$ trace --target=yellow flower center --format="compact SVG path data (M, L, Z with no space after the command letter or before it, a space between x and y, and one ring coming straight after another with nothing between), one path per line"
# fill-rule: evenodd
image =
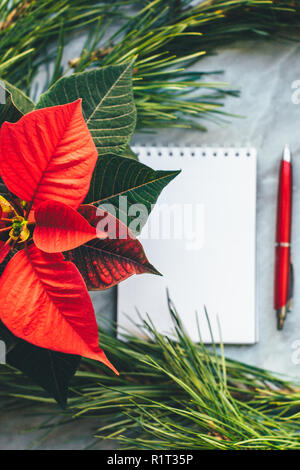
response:
M18 214L12 204L8 201L2 196L0 196L0 221L2 220L6 224L11 224L6 229L7 231L10 227L9 236L10 240L18 241L18 243L22 243L28 239L30 235L30 232L27 226L28 222L24 217ZM5 230L5 228L2 229Z
M23 242L27 240L30 234L30 232L27 226L28 222L24 217L18 216L13 219L12 220L12 227L9 233L10 238L13 240L19 240L19 242Z

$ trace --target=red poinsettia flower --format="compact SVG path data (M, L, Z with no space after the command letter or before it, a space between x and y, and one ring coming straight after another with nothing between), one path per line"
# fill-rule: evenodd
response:
M77 211L87 194L98 154L82 114L81 99L69 104L34 111L24 116L16 123L3 123L0 133L0 174L12 197L5 199L0 196L0 263L17 247L22 247L9 261L0 279L0 318L13 334L31 343L44 348L83 356L101 361L117 373L99 346L98 333L94 310L84 281L76 266L70 261L66 261L61 252L72 250L93 240L107 238L107 233L101 232L84 217L85 210ZM96 213L96 208L89 206L88 212Z

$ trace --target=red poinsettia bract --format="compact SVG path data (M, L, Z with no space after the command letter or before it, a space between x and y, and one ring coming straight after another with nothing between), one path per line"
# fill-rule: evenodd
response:
M25 246L9 260L0 279L0 318L13 334L35 345L57 351L80 355L101 361L117 373L99 346L98 333L94 310L83 278L75 265L65 259L61 252L68 251L97 238L105 238L107 234L98 231L77 210L87 194L98 154L82 114L80 99L72 103L34 111L24 116L16 123L3 123L0 133L0 174L8 190L17 197L8 201L1 196L0 203L0 235L7 235L7 239L0 242L0 263L16 247Z

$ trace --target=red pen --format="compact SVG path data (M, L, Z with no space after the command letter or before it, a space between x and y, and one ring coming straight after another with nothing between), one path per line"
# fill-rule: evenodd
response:
M292 173L291 156L289 148L285 145L283 156L280 167L279 178L277 208L276 242L275 255L275 274L274 307L276 311L277 319L277 327L279 330L283 328L284 321L288 312L292 310L292 292L293 276L291 260L291 224L292 202Z

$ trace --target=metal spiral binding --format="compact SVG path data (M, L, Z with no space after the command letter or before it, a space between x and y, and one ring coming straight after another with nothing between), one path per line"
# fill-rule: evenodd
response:
M200 147L202 151L200 156L204 157L207 156L207 153L212 151L212 157L219 157L219 150L222 149L224 158L229 157L233 149L236 152L231 156L240 157L240 149L242 149L246 157L250 157L252 152L253 148L250 144L244 146L231 144L233 145L220 146L216 144L212 145L205 145L183 144L181 145L170 143L166 145L159 145L156 143L150 144L140 143L142 144L137 143L133 145L133 149L137 150L137 157L139 152L138 150L140 148L147 149L146 156L152 157L152 149L155 150L155 155L161 157L163 152L159 149L164 149L164 156L174 157L174 149L178 150L180 157L187 156L187 150L189 152L188 156L195 157ZM170 149L166 156L165 150L169 148Z

